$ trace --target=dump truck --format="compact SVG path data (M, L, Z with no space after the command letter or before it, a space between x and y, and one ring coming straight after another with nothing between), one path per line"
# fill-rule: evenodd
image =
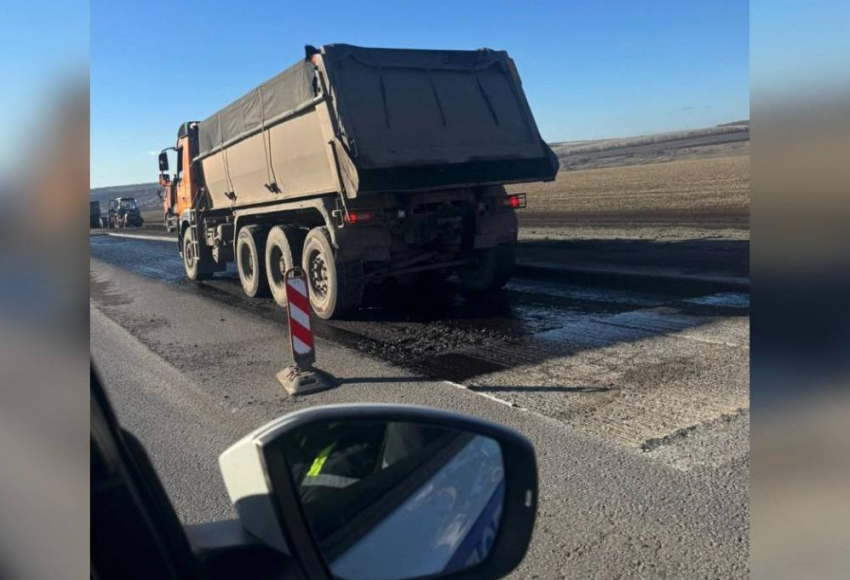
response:
M303 59L202 121L188 121L178 127L176 146L163 149L158 158L165 216L174 227L187 278L198 282L234 263L246 296L270 295L282 306L286 305L284 273L297 264L306 272L312 309L321 319L339 317L360 306L366 286L393 278L407 283L457 274L463 292L483 293L499 289L511 278L518 230L516 210L526 206L526 194L506 194L505 184L554 180L559 161L539 133L513 61L505 51L383 49L336 44L306 48ZM175 151L176 167L173 176L169 174L169 150Z

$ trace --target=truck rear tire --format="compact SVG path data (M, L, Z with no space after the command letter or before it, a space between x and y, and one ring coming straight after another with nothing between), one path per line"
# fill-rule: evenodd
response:
M327 227L318 227L311 230L305 238L302 255L302 266L307 274L311 306L314 312L322 319L337 318L359 307L362 301L364 286L362 262L338 262L332 248Z
M304 237L303 231L294 227L275 226L270 230L266 239L265 252L265 266L268 283L272 296L278 305L286 307L287 303L284 279L284 273L301 262L301 253Z
M515 249L513 245L503 245L477 251L477 263L459 270L458 274L463 290L468 293L482 293L500 289L509 281L513 274L515 259Z
M250 297L266 296L268 292L268 286L266 276L266 270L264 266L264 251L265 239L264 232L259 226L253 225L241 228L237 237L236 252L236 260L239 277L244 293Z
M200 256L196 256L192 249L190 229L187 227L183 233L182 244L182 253L184 268L187 278L193 281L199 281L209 279L212 275L212 258L206 246L199 246Z

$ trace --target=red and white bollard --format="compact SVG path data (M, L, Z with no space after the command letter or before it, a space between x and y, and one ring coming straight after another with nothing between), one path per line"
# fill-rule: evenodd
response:
M315 362L314 346L311 325L311 310L308 291L307 280L300 268L293 268L285 273L285 286L286 292L289 333L292 352L297 366L304 368L312 367Z
M330 384L324 374L313 368L315 361L315 352L311 321L311 308L309 298L309 290L306 275L302 268L296 266L287 271L284 276L287 301L287 314L290 343L294 364L277 373L278 380L290 395L305 394L329 388Z

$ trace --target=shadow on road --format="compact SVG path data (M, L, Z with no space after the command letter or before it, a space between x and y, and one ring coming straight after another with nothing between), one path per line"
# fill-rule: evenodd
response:
M398 383L429 382L433 380L427 377L405 376L395 376L393 377L361 377L339 378L334 378L332 382L334 387L350 384L375 384Z
M520 385L512 386L493 386L471 385L467 388L472 391L481 392L554 392L577 393L592 393L607 392L613 390L609 387L581 386L524 386Z

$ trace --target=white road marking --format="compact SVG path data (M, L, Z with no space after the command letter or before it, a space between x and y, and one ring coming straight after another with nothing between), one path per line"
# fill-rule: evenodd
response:
M442 381L442 382L453 387L469 391L477 395L491 400L509 407L522 411L528 410L510 401L504 400L489 394L471 389L465 385L449 381Z
M749 308L750 304L750 298L749 294L741 293L717 293L684 300L686 302L700 305L719 306L723 306L737 308Z
M153 236L151 235L135 234L107 233L106 235L114 237L119 237L126 238L147 240L167 242L176 243L176 237Z

